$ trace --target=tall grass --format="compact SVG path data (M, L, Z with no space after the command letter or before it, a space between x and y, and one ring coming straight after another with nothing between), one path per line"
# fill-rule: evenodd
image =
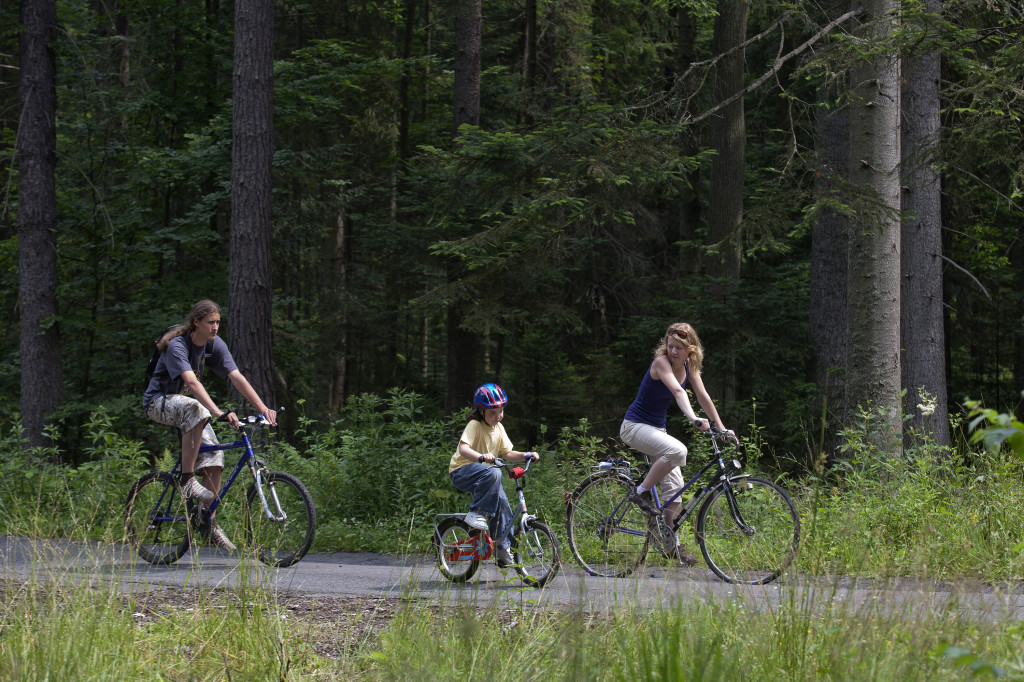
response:
M564 613L490 610L482 613L451 608L435 614L411 608L396 619L375 649L366 654L366 678L392 680L465 679L518 680L961 680L975 672L983 676L996 671L1013 679L1024 674L1020 657L1021 629L1018 623L968 622L954 614L935 613L911 618L870 609L822 611L803 602L786 602L774 610L753 611L743 603L702 602L649 611L625 608L602 613Z
M454 596L438 604L409 600L392 616L376 619L375 628L353 635L352 626L374 608L371 600L326 618L293 616L288 599L261 585L244 585L238 592L182 590L169 602L152 600L147 592L125 597L108 584L5 581L0 608L0 680L419 680L458 679L499 681L548 680L894 680L1024 679L1021 624L994 612L972 619L953 609L931 608L925 599L903 610L876 602L836 604L836 593L782 592L780 603L766 607L737 599L679 602L669 608L648 609L627 604L591 611L547 609L511 597L482 608Z

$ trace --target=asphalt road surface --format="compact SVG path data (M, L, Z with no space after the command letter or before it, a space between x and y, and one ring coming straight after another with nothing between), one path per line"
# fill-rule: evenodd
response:
M484 604L513 602L535 607L589 611L600 611L628 607L671 606L695 600L739 601L745 608L774 609L787 603L814 604L816 608L847 609L854 613L884 611L922 615L952 611L967 618L1024 620L1024 582L988 584L969 581L931 581L904 579L884 582L838 578L813 578L789 575L767 586L737 586L724 583L701 564L693 568L650 568L623 579L586 576L565 549L562 569L553 581L540 590L525 587L513 570L501 571L492 561L483 564L471 583L454 586L438 572L432 555L391 556L365 553L310 554L293 567L275 570L255 561L205 547L193 550L172 566L153 566L138 558L127 545L76 541L38 540L3 535L0 539L0 577L7 579L70 582L114 583L125 593L170 586L231 588L253 583L284 593L321 597L399 597Z

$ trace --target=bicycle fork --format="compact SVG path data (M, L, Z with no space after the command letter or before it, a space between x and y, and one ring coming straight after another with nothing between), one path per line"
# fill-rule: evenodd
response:
M746 522L743 517L736 499L736 493L732 479L726 479L723 483L723 493L726 497L731 516L743 534L749 537L755 535L755 529ZM737 485L742 486L746 484L746 480L740 480Z
M287 515L280 505L276 492L276 488L273 483L265 480L265 467L251 464L252 471L254 478L256 490L266 518L272 521L281 522L287 520ZM269 489L270 495L268 496L272 499L276 513L272 510L268 502L267 496L264 491L265 487Z

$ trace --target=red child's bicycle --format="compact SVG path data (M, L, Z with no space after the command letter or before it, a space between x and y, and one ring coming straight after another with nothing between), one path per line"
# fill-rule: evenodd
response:
M510 468L501 458L495 458L495 465L504 469L516 483L517 506L513 511L513 521L505 535L511 532L511 548L514 561L512 566L527 585L538 588L548 583L559 571L561 564L559 544L552 530L533 515L528 514L524 495L525 477L533 459L527 459L523 467ZM434 532L433 541L437 555L437 564L441 573L452 582L460 583L469 580L478 570L480 562L491 558L496 540L499 544L505 537L494 539L487 533L471 527L464 521L465 513L453 514L439 514L434 517Z

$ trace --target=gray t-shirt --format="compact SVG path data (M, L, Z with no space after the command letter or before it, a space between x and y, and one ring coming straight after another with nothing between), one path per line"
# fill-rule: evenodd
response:
M190 369L198 377L202 377L202 367L212 371L219 377L224 378L237 368L232 356L225 342L219 337L215 337L212 342L204 346L196 346L188 333L171 340L158 362L144 397L144 410L156 396L188 392L181 375Z

